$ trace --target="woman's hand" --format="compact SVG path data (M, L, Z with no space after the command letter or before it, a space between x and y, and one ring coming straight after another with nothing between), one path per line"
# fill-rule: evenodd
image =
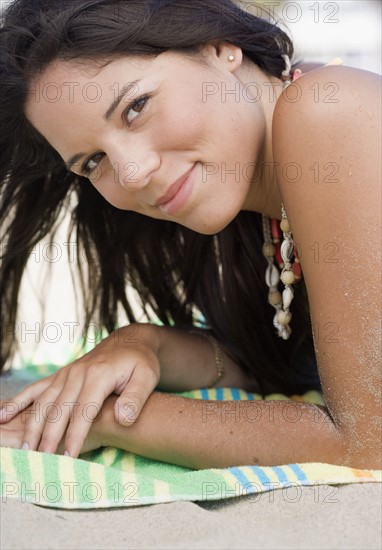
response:
M32 408L32 404L22 412L11 419L4 425L0 427L0 447L9 447L17 449L20 449L24 440L25 425L29 414L33 414ZM83 443L80 453L85 453L99 448L100 447L105 446L102 440L102 437L98 420L99 414L93 423L92 423L88 433ZM64 439L62 439L58 445L56 453L62 455L64 452Z
M106 398L113 393L121 396L115 401L114 411L115 421L128 426L137 419L147 399L158 384L160 376L160 367L156 346L157 340L153 337L152 324L134 324L117 330L106 338L91 351L71 364L62 368L52 375L29 386L16 395L13 399L2 403L3 408L0 414L0 422L9 424L16 417L14 425L18 434L24 427L20 444L23 448L54 453L64 436L64 450L72 457L78 456L83 446L93 422L99 413ZM24 423L19 419L20 413L27 409L29 413Z

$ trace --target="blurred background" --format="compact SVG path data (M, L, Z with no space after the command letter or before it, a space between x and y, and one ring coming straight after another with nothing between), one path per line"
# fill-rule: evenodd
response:
M345 65L367 70L381 74L381 0L349 0L332 2L304 0L296 2L264 0L256 3L273 13L285 23L294 42L297 57L301 57L306 61L316 61L326 63L338 56L342 58Z
M23 280L17 329L17 335L21 351L14 362L14 367L21 366L27 362L65 364L70 361L76 352L76 343L81 336L81 304L77 302L73 292L72 281L69 268L73 257L73 245L67 244L66 233L68 223L64 220L51 249L43 241L32 251L26 275ZM326 63L337 57L341 57L345 65L367 70L381 74L381 4L379 0L343 1L330 2L322 1L268 1L256 2L284 23L295 44L296 56L306 61L316 61ZM88 344L91 348L101 335L98 327L94 327L93 335L89 337ZM261 9L246 1L244 7L256 12ZM51 276L48 277L47 267L51 267ZM72 259L68 261L67 254L68 248ZM45 309L44 317L42 310L44 305Z

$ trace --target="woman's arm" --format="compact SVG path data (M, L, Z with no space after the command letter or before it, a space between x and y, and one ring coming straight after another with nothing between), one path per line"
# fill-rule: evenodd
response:
M276 106L273 125L273 146L277 177L295 241L298 246L309 299L318 366L325 400L333 423L344 445L343 463L381 469L382 444L381 431L381 333L380 303L381 281L381 78L377 74L344 67L325 67L304 75L284 90ZM322 446L315 458L319 460L330 450ZM317 432L313 423L312 434Z
M172 327L165 327L143 323L128 325L117 330L106 338L90 352L52 375L26 387L12 399L1 403L0 422L5 428L5 445L11 429L19 438L19 429L23 429L22 446L44 452L56 452L60 441L64 436L64 447L76 457L83 447L85 439L89 442L88 433L106 398L113 393L119 395L114 412L116 421L129 425L137 419L148 397L156 387L170 391L184 391L210 386L215 383L218 373L213 346L203 333L195 334ZM217 385L235 387L255 391L256 387L240 367L223 351L224 374ZM31 412L22 423L13 420L32 404ZM49 411L41 415L38 411ZM11 426L17 426L15 432Z
M154 393L149 397L137 422L128 428L116 423L114 417L115 396L109 397L96 421L95 427L97 436L102 446L115 446L149 458L197 469L210 468L220 468L242 465L261 465L268 466L300 462L317 461L363 468L379 467L368 460L361 460L346 456L346 442L340 435L324 407L287 401L210 401L190 399L168 394Z
M181 392L211 386L217 378L217 368L213 346L203 333L195 334L173 327L160 326L147 324L143 325L145 336L154 348L160 364L160 380L157 388L164 391ZM223 353L224 367L224 375L214 387L237 387L249 391L258 391L256 383L247 376L238 364L233 361L225 351L223 345L219 343Z

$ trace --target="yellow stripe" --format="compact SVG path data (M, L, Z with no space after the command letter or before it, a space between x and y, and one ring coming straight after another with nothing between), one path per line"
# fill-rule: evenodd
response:
M9 491L8 496L16 496L20 493L21 486L17 479L16 471L12 460L13 452L12 454L13 449L9 448L0 448L1 468L3 475L3 485L1 488L2 494L4 490ZM17 493L14 495L13 494L14 489L17 489ZM12 483L12 485L4 485L7 483ZM18 485L15 488L15 482Z
M78 494L81 494L82 489L76 477L75 471L74 469L75 459L59 455L58 458L58 469L60 474L60 478L61 484L63 488L63 498L66 505L72 504L73 506L78 500Z
M227 498L227 496L233 496L235 490L236 496L242 496L243 492L242 490L242 486L238 479L231 473L232 472L227 471L223 473L223 477L226 482L226 487L222 486L219 488L220 492L219 494L220 498ZM215 470L219 473L222 473L218 470Z
M120 463L120 466L125 478L127 478L129 482L133 483L137 483L137 477L135 471L135 466L136 458L134 454L130 453L124 453Z
M1 456L1 470L8 476L12 479L16 479L16 471L13 462L12 457L12 453L13 449L9 448L2 448L1 450L0 448Z
M279 393L272 393L274 394L270 394L265 397L265 400L290 400L288 397L283 394Z
M291 468L283 466L281 467L280 465L280 467L285 474L289 482L297 482L300 484L301 482L298 477L295 471ZM301 468L301 464L299 464L300 467L309 480L310 482L310 477L308 473L306 472L305 468Z
M270 486L272 488L278 488L281 484L279 478L276 473L272 468L266 467L262 467L264 474L268 477L270 481L273 485ZM251 468L246 467L242 467L243 472L246 476L251 482L253 481L261 485L263 484L260 479ZM283 470L287 477L289 477L287 472ZM269 487L265 485L267 488Z
M103 450L101 458L102 458L103 464L104 465L110 467L108 466L113 466L114 463L116 459L117 452L118 452L117 448L113 447L108 447Z
M168 483L160 480L154 480L154 486L155 502L168 502L172 500L171 498L170 487Z
M30 495L35 491L35 503L39 502L40 499L47 504L59 497L61 490L59 482L48 481L49 485L46 487L45 481L43 459L43 452L30 452L26 451L29 455L29 465L31 485L30 488Z
M229 388L222 388L223 390L222 395L223 393L223 400L227 401L231 401L232 400L232 396L231 389Z
M105 468L99 464L88 462L90 482L92 483L92 487L85 490L83 494L84 498L95 504L95 505L101 501L107 500L108 494L107 485L106 487Z

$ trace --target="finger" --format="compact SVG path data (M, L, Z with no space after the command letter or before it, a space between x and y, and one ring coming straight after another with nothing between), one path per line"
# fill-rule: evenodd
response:
M11 399L0 402L1 407L0 412L0 423L4 423L7 422L16 416L16 415L24 410L39 397L52 382L51 377L50 377L40 380L30 385L25 388Z
M56 452L73 417L73 411L79 404L78 398L73 401L73 391L69 388L65 388L65 390L57 397L55 402L50 407L46 416L37 451L52 453Z
M31 450L36 450L39 445L45 426L47 422L56 422L57 418L57 413L61 414L62 409L56 402L66 384L68 378L69 370L64 367L46 379L47 385L45 389L34 401L32 406L23 414L27 415L24 429L23 444L27 444Z
M110 367L100 363L96 363L88 369L82 389L77 398L78 404L74 407L70 423L67 430L64 443L65 451L72 457L76 457L79 455L93 422L99 413L106 398L112 393L115 386L115 380L110 374Z
M115 417L118 423L128 426L136 421L145 403L158 384L158 378L153 369L148 364L137 364L126 387L117 400L115 404Z
M78 457L95 419L101 410L103 402L102 399L102 395L100 394L98 399L94 394L91 402L86 400L84 402L79 396L79 401L74 408L71 417L71 419L66 432L64 444L64 453L74 458Z
M1 428L0 426L0 447L8 447L12 448L19 449L21 445L21 439L20 434L21 433L16 430L9 430L6 428Z
M51 385L42 394L38 400L34 401L32 405L25 411L21 412L25 416L25 420L23 438L23 444L28 444L30 450L37 450L47 421L54 422L61 409L57 404L56 401L61 392L59 387Z
M52 402L45 418L45 423L42 430L40 442L38 447L38 451L50 453L55 453L67 430L70 424L74 420L76 407L80 406L80 400L81 390L84 384L85 376L81 379L76 378L74 374L69 374L67 378L66 384L60 393L56 398L54 404ZM81 372L78 369L77 375Z

